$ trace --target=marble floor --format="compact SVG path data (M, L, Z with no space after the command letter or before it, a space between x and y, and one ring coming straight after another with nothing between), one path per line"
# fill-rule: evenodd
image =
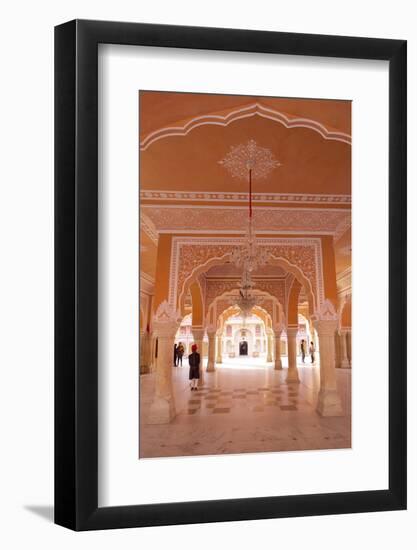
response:
M346 413L343 417L320 417L315 411L319 382L319 366L299 363L300 384L285 384L286 361L283 357L283 371L275 371L272 363L265 363L264 359L243 358L225 359L223 363L216 366L216 371L212 373L204 372L204 384L196 391L190 391L188 380L188 366L185 361L183 367L173 368L173 383L177 415L169 425L148 425L146 421L147 411L152 399L155 381L154 373L140 376L140 458L226 454L347 448L351 447L351 414L350 403L351 369L337 369L337 384L343 408Z

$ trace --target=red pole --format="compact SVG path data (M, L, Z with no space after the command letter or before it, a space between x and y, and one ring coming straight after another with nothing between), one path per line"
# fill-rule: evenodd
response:
M251 174L252 170L250 168L249 171L249 216L251 219L252 215L252 195L251 197L252 191L252 181Z

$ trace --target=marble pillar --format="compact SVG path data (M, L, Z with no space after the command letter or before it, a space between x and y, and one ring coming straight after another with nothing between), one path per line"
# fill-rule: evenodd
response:
M350 368L349 359L348 360L347 349L347 330L343 329L340 332L339 340L340 346L340 367L343 368Z
M286 383L297 383L300 381L298 372L297 363L297 341L296 339L298 331L298 327L288 327L287 330L288 359L288 368L286 378Z
M336 331L335 334L335 367L340 369L341 365L341 359L340 346L341 348L340 339L340 335L338 331Z
M313 342L314 346L314 347L317 351L317 344L315 331L314 326L314 324L312 320L309 320L309 324L310 340L308 343L307 350L308 351L310 344L311 340Z
M268 333L267 336L267 356L266 361L268 362L272 362L273 358L272 357L272 338L270 333Z
M343 416L343 412L340 397L337 391L336 378L335 355L335 344L334 335L337 328L337 320L323 318L315 320L315 325L318 335L320 350L320 388L318 396L317 411L321 416Z
M280 330L276 330L274 334L275 336L275 364L274 369L277 370L281 370L282 368L281 353L281 339L282 329Z
M215 370L215 350L216 336L215 331L207 331L208 341L208 355L207 372L214 372Z
M157 340L156 336L153 332L152 334L150 347L151 355L150 365L150 369L151 373L156 371L157 359L156 355L157 353Z
M151 356L151 338L150 334L146 331L141 331L140 336L140 374L148 374L151 370L152 357Z
M352 356L351 341L352 337L351 328L347 328L346 331L346 342L347 356L349 364L349 368L352 368Z
M179 326L179 319L175 312L167 302L163 302L159 307L155 315L153 326L153 330L158 342L156 365L155 392L154 397L149 410L147 421L150 424L162 424L169 423L176 415L175 403L172 382L173 360L173 351L175 336Z
M204 372L203 363L204 359L203 348L204 328L192 326L191 330L193 337L194 342L197 346L197 351L200 355L200 376L198 384L201 387L204 383Z
M216 359L216 363L222 364L222 336L220 335L219 334L216 338L217 346Z

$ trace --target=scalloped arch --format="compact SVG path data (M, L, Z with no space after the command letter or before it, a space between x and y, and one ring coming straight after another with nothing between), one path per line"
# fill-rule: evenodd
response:
M255 103L248 106L232 111L226 115L202 115L194 118L182 126L173 126L160 129L152 132L140 142L140 150L144 151L149 148L152 144L162 139L170 137L185 136L189 134L193 129L206 125L215 125L225 127L237 120L257 116L271 120L281 124L287 128L308 128L320 134L324 139L337 141L351 145L351 136L343 132L338 132L329 130L322 124L312 119L301 117L290 118L282 113L271 108L266 107L258 103Z
M231 253L227 253L222 256L211 258L204 263L194 269L184 282L178 301L180 311L183 311L185 297L191 284L198 278L200 274L204 273L214 266L229 263L228 260L230 259ZM315 297L310 282L298 267L287 260L285 258L272 256L272 264L282 267L288 272L292 273L305 289L311 314L315 311ZM281 304L283 310L285 304Z

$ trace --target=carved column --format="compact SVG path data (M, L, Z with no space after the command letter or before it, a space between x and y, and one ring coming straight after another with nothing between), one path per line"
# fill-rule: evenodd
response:
M272 338L270 333L268 330L267 337L267 356L266 361L268 362L272 362L273 358L272 357Z
M216 337L217 345L216 363L221 364L222 362L222 336L221 334Z
M150 334L146 331L141 331L140 336L140 374L145 374L150 372L151 368L151 339Z
M140 374L145 374L146 372L145 358L144 347L144 334L145 334L143 330L140 330L139 345L139 360Z
M329 300L325 300L320 309L315 315L314 324L318 334L320 349L320 387L317 405L317 412L322 416L343 416L343 411L340 398L337 391L336 378L335 355L335 343L334 336L338 326L338 317L333 305Z
M299 377L297 365L297 343L296 338L298 331L298 327L288 327L287 330L288 359L288 367L286 379L286 383L299 383Z
M349 364L349 368L352 368L352 360L351 341L351 329L349 328L350 329L346 329L346 346L347 356Z
M281 370L282 368L281 353L281 341L282 327L278 327L275 331L274 333L275 337L275 370Z
M172 364L173 350L175 335L178 329L180 318L172 307L165 300L158 308L154 317L153 326L154 333L158 340L158 347L156 365L156 371L155 394L149 410L147 421L150 424L163 424L168 423L176 416L175 403L172 382Z
M310 338L314 345L314 347L317 351L317 345L316 336L314 328L314 324L312 320L310 318L309 322L309 326ZM311 342L308 342L307 351L308 351L310 343Z
M343 368L350 368L349 359L348 360L347 349L347 333L348 331L344 329L343 328L340 332L340 336L339 340L340 344L340 367Z
M154 333L152 333L150 344L150 372L152 372L156 371L156 337Z
M207 330L208 342L208 355L207 372L214 372L215 370L215 352L216 334L214 330Z
M197 351L200 355L200 376L198 384L201 387L204 383L204 376L203 359L204 361L203 352L203 341L205 329L201 327L192 326L191 329L194 341L197 346Z
M340 335L339 331L335 331L335 367L340 369L341 365L341 355L340 351L341 347L340 339Z

